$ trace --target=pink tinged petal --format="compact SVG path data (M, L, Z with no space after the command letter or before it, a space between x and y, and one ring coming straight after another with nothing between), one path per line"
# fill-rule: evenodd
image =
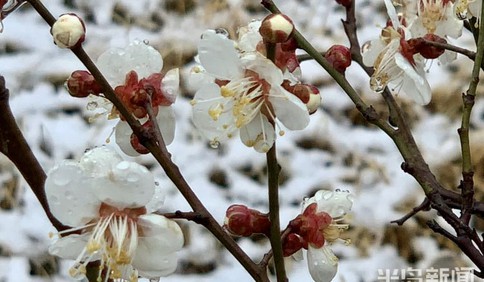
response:
M50 245L48 250L50 254L66 259L74 260L77 259L85 247L92 233L85 233L80 235L78 234L72 234L65 237L58 238L55 242Z
M163 61L159 52L151 46L149 46L142 42L138 41L134 41L124 49L111 49L101 54L97 61L97 65L112 87L124 84L126 73L132 70L136 71L139 79L145 78L154 73L160 72L163 66Z
M112 169L107 177L97 178L92 180L95 184L93 187L93 191L98 198L103 202L120 209L129 208L137 208L145 205L152 199L154 192L154 178L152 173L145 167L134 162L123 161L119 163Z
M306 128L309 123L309 114L307 106L298 98L296 96L279 86L273 86L270 91L269 100L274 110L276 118L281 121L284 125L286 127L291 130L300 130Z
M210 83L202 86L196 93L192 102L193 106L193 123L201 133L203 135L210 140L221 142L226 140L233 135L236 130L234 117L232 114L233 101L229 98L223 98L220 94L220 87L214 83ZM219 116L210 115L208 112L215 109L220 109L221 111Z
M308 266L312 279L316 282L328 282L332 281L335 276L337 272L337 259L329 248L325 246L321 248L317 249L309 245L307 253Z
M282 84L283 80L283 74L281 70L271 61L259 53L253 53L244 56L240 59L245 68L251 70L255 72L259 75L259 78L263 79L273 86Z
M171 144L174 139L176 122L175 124L175 115L173 110L171 106L162 106L158 107L158 113L156 117L156 120L158 124L164 141L166 145L167 145Z
M115 129L115 141L116 143L125 154L129 156L139 156L140 154L132 147L131 142L131 136L133 132L128 123L120 120L116 126Z
M207 30L202 34L202 38L199 44L198 49L199 58L202 65L206 70L209 73L220 79L230 80L230 79L242 77L243 73L240 63L238 55L234 46L234 42L222 34L218 34L213 30Z
M149 278L155 278L168 275L172 273L176 270L177 262L177 257L175 252L181 249L184 243L183 233L177 223L162 216L154 214L147 214L139 217L138 225L142 231L143 237L139 237L138 246L132 264L139 272L141 276Z
M80 160L79 165L88 176L95 177L102 177L107 176L111 169L113 167L117 164L123 160L120 155L111 148L106 146L102 146L88 150L83 156Z
M468 6L468 9L471 15L479 19L481 15L482 0L477 0L470 2Z
M351 210L353 202L353 197L348 191L338 190L334 191L324 190L319 190L314 196L304 202L303 206L303 210L312 203L317 203L317 212L324 212L328 213L331 217L335 218L344 216L346 214Z
M167 72L163 78L162 83L162 88L166 98L171 102L175 102L177 96L179 91L179 70L180 69L176 68Z
M402 87L403 91L411 98L417 103L421 105L425 105L429 103L431 99L431 89L425 77L423 69L418 66L415 69L399 52L395 56L395 62L398 67L404 71L404 79Z
M57 165L48 172L45 184L45 190L50 209L54 216L65 225L76 227L84 225L93 219L98 217L98 213L101 203L93 193L91 189L92 182L77 163L70 161L66 161Z
M266 116L259 113L250 123L240 129L240 136L241 140L245 145L249 147L253 147L257 152L264 153L268 152L271 147L272 147L275 140L275 132L274 127L268 120Z

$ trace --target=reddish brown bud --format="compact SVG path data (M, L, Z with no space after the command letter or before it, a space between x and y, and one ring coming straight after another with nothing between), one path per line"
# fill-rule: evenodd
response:
M333 45L333 46L329 48L327 52L325 53L325 57L328 61L333 67L335 69L339 72L343 74L344 74L346 68L350 66L351 62L351 55L350 51L347 47L340 45Z
M101 88L95 80L93 76L87 71L77 70L72 73L66 82L66 86L71 96L81 98L86 97L91 94L97 95L101 92Z
M294 28L293 22L290 18L283 14L271 14L266 17L262 22L259 31L262 37L264 42L275 43L282 43L287 41L291 36L293 32Z
M418 51L424 58L429 59L435 59L442 55L445 51L445 49L434 46L428 44L423 41L422 40L416 49L417 53ZM422 38L428 41L431 41L441 43L448 43L445 39L434 34L427 34Z
M224 227L225 227L227 231L233 235L247 237L257 233L262 234L269 234L270 228L270 223L268 215L242 205L235 204L231 206L227 209Z

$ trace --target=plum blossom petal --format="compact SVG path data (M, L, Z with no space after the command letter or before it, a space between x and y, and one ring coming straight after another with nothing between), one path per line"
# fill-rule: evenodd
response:
M161 276L165 276L175 271L177 263L177 257L173 253L181 249L184 243L183 234L179 226L173 221L159 215L153 214L140 216L139 226L141 227L143 236L139 238L137 251L132 263L142 276L149 278L156 278Z
M321 248L315 248L310 245L307 252L308 266L312 279L316 282L328 282L332 281L337 272L338 260L329 247L324 246Z
M152 199L154 192L154 178L151 172L145 167L133 162L123 161L117 164L109 170L108 177L96 178L92 179L93 185L93 191L99 199L102 202L118 208L118 209L131 208L137 208L145 205Z
M286 127L291 130L300 130L306 128L309 123L309 114L306 106L301 100L291 93L282 88L276 88L271 89L271 94L269 94L269 100L274 109L275 115L282 123Z
M240 136L241 140L245 145L249 147L253 147L258 152L267 153L273 145L275 138L275 133L273 125L269 122L266 116L259 113L250 123L240 129Z
M140 41L134 41L124 49L112 49L101 54L97 61L97 65L112 87L114 87L123 84L127 73L133 70L137 72L139 79L144 78L154 73L160 72L163 67L163 61L160 53L152 47Z
M313 203L317 203L317 212L325 212L329 214L333 218L341 217L348 213L351 210L353 202L353 198L351 194L347 191L339 190L334 191L324 190L319 190L314 196L306 200L303 205L303 210L308 206Z
M53 167L49 172L45 184L45 190L50 209L54 216L65 225L72 226L77 226L85 224L96 217L101 203L91 189L91 185L87 174L80 168L76 162L70 161L65 161Z
M120 120L117 124L115 128L115 142L126 155L134 157L139 155L139 153L135 150L131 144L131 136L133 132L131 128L127 122L125 121Z
M175 118L175 114L172 107L168 106L160 106L158 109L158 113L156 117L156 120L159 126L161 134L166 145L168 145L172 143L174 139L176 122Z
M68 236L59 238L54 243L49 246L49 253L52 255L58 256L65 259L75 260L80 254L87 243L91 234L87 233L82 234L72 234Z
M239 58L234 46L234 42L228 39L225 35L217 33L215 30L207 30L202 35L202 39L200 42L198 49L199 58L200 62L206 70L209 73L220 79L230 79L236 77L240 77L242 74L242 69Z
M425 105L429 103L432 95L430 86L425 78L424 79L425 74L422 67L415 67L410 64L399 52L395 56L395 62L398 67L403 70L404 74L404 78L402 86L402 90L416 102L421 105Z
M89 150L80 158L79 165L83 171L91 177L107 177L109 172L113 166L124 160L116 152L109 148L104 146L100 146Z

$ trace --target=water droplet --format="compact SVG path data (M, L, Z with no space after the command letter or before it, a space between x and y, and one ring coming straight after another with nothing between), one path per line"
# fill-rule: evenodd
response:
M150 278L149 281L152 282L159 282L160 279L158 278Z
M129 162L124 161L120 162L120 163L116 165L116 168L119 170L123 170L123 171L128 169L130 166Z
M341 192L341 189L337 188L336 190L335 188L335 192Z
M145 39L142 41L145 45L149 45L149 40Z
M219 147L220 143L219 141L215 140L211 140L209 143L210 147L216 149Z
M221 34L227 37L229 37L229 33L226 29L222 28L218 28L214 30L217 34Z
M54 195L53 195L50 197L49 198L52 203L52 204L56 205L60 204L60 202L58 197Z
M159 186L159 182L156 181L154 182L155 186Z
M94 101L92 101L88 103L86 107L88 111L89 110L92 111L96 109L98 107L98 103Z
M362 53L364 53L370 50L371 48L371 41L366 42L364 45L363 43L362 49Z
M72 192L70 191L66 191L65 194L65 196L67 200L71 200L74 199L74 196Z
M333 192L327 192L329 193L325 193L323 196L323 199L327 200L333 197Z
M134 173L129 173L126 178L127 181L130 182L135 182L139 181L140 178L138 174Z
M71 181L69 175L65 174L57 174L53 176L54 178L54 183L59 186L64 186L70 183Z

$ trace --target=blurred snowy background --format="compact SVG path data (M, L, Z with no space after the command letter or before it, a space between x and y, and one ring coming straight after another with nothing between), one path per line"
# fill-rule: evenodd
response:
M390 139L360 116L348 98L316 63L309 61L302 64L304 81L318 86L324 99L321 109L311 117L310 127L300 132L289 132L278 140L278 152L281 165L281 223L283 227L300 212L300 201L320 189L348 189L355 194L354 208L350 218L351 228L343 236L352 240L351 246L335 245L334 250L341 262L335 281L380 281L378 269L387 270L467 267L472 265L451 242L433 234L425 225L425 221L435 217L434 213L420 213L400 227L390 224L423 200L423 194L414 180L399 169L402 159ZM86 110L86 100L70 98L62 84L72 71L84 68L71 52L57 48L53 43L47 25L27 4L4 20L5 31L0 34L0 74L4 76L11 94L11 107L32 149L47 171L56 162L67 158L78 159L86 149L105 144L109 139L114 123L101 118L91 120L92 112ZM123 47L133 40L146 40L163 54L166 70L176 67L182 67L185 82L193 60L200 35L205 29L223 27L234 37L238 27L266 15L258 0L44 0L44 4L55 15L74 11L86 21L87 37L84 46L93 59L110 47ZM177 117L176 139L169 147L175 161L201 200L222 224L225 209L232 203L239 203L267 212L265 156L245 146L236 138L214 150L193 128L189 101L194 93L188 86L184 88L174 106ZM1 156L0 164L0 281L71 281L66 271L72 262L58 260L47 253L49 231L54 231L29 188L10 162ZM456 187L459 179L459 145L456 130L460 123L461 92L465 90L469 81L470 65L468 60L460 58L447 67L427 62L429 80L434 90L432 104L423 108L408 102L402 93L399 97L423 153L436 175L449 187ZM250 277L207 231L192 223L180 222L186 234L186 246L180 254L178 272L160 281L251 281ZM347 45L340 19L344 16L343 10L333 0L278 0L280 9L292 18L296 25L318 49L325 50L335 43ZM359 42L376 38L386 18L382 0L358 0ZM477 198L482 200L484 189L484 142L478 142L484 135L484 100L478 98L472 117L473 154L476 167ZM150 156L135 158L154 172L161 188L167 194L163 211L189 210L189 206ZM384 113L385 108L379 96L369 90L368 79L357 65L352 65L345 74L362 96ZM256 236L237 241L254 259L259 260L270 247L266 238ZM287 259L288 274L291 281L311 281L304 261ZM464 36L459 46L472 46L471 36ZM474 222L479 229L484 229L483 222Z

